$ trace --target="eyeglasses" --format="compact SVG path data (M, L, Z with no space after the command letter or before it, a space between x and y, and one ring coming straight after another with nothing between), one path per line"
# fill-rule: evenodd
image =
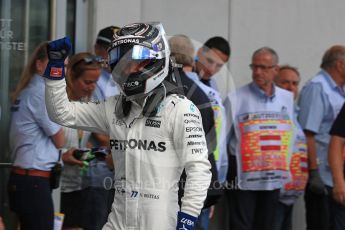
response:
M73 69L77 66L82 62L83 62L87 65L90 64L97 63L101 64L101 67L107 67L107 60L99 56L88 56L90 57L85 57L82 59L81 59L72 66L72 70Z
M250 64L249 66L251 70L260 69L264 71L266 71L276 66L276 65L269 66L261 65Z
M86 57L81 60L82 62L83 60L86 64L95 63L101 63L101 64L105 63L105 59L99 56L89 56L91 57Z

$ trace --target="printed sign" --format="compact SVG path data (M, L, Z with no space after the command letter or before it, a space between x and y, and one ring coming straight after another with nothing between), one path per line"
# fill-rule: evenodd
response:
M3 50L13 50L24 51L25 49L25 43L23 42L13 41L14 37L14 33L11 29L11 25L12 19L8 19L0 18L0 49Z

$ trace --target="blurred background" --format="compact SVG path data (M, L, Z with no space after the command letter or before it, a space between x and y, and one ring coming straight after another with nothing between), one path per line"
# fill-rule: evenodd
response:
M10 109L9 96L18 81L22 69L35 46L42 41L56 39L67 35L71 37L73 44L74 52L93 51L93 45L98 31L107 26L114 25L120 27L128 23L158 21L163 22L167 35L184 34L191 38L197 48L209 38L217 35L222 36L230 41L232 52L230 61L216 79L223 98L228 94L230 90L248 83L251 78L249 64L253 51L263 46L268 46L276 50L280 58L280 64L289 64L299 68L302 79L302 85L314 74L318 72L322 55L331 45L338 44L345 45L345 2L341 0L288 0L262 0L258 1L244 0L200 0L196 1L184 0L82 0L0 0L0 103L1 109L0 132L0 187L5 192L11 159L8 147L8 128L10 116ZM304 229L304 217L303 202L300 201L294 213L294 229ZM7 199L4 193L5 219L6 225L11 229L13 218L7 209ZM224 210L216 213L216 218L221 218ZM225 229L216 224L212 229Z

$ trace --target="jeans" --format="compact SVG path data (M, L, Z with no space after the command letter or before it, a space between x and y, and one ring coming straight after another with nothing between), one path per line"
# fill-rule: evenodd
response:
M13 212L15 212L19 219L21 226L21 230L53 230L54 222L54 212L53 203L50 186L49 179L41 177L24 175L11 174L9 180L8 187L10 207Z
M111 206L114 199L114 189L107 190L103 188L89 187L83 190L83 199L84 205L83 203L84 210L82 211L83 221L83 226L84 230L101 230L107 221L108 216L111 210Z
M204 210L203 208L198 218L195 229L198 230L208 230L209 226L209 208L205 208Z

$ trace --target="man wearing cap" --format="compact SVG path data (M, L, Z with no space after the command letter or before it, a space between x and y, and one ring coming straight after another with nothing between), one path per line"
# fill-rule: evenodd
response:
M119 94L119 91L116 84L113 80L111 76L111 72L109 68L105 66L102 70L101 75L97 83L97 88L96 86L95 93L96 99L100 100L104 100L109 97L112 96ZM96 55L101 57L105 59L105 60L108 59L108 49L111 45L111 42L113 38L114 33L119 30L119 27L114 26L110 26L100 30L97 36L96 41L94 45L94 51Z

